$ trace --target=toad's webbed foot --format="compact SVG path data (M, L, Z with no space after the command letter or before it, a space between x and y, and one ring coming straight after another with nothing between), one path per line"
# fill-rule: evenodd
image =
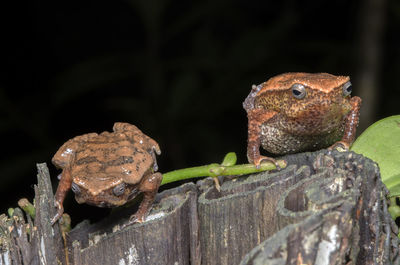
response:
M329 150L333 150L339 148L339 147L347 151L348 149L349 151L350 145L348 142L344 141L339 141L335 143L329 147L328 148Z
M133 224L140 223L142 223L146 221L147 213L143 214L138 212L130 216L129 220L121 226L121 229L125 229L124 228Z
M259 168L260 170L261 163L267 161L268 161L274 164L279 171L280 169L279 163L275 160L276 159L270 157L264 156L259 155L259 156L254 157L250 162L254 164L258 170Z

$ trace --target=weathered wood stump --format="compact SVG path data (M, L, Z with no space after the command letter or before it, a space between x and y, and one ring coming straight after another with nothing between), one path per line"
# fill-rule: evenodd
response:
M42 264L40 265L65 264L66 257L63 240L59 226L51 226L50 221L51 217L55 215L54 198L48 169L45 164L37 164L38 174L38 185L35 185L35 217L34 224L29 216L26 217L26 221L23 213L19 208L15 208L13 215L10 219L4 213L0 217L0 245L1 249L0 264Z
M68 264L260 264L400 264L397 228L387 210L386 190L381 181L377 165L370 160L351 152L340 153L324 151L286 156L289 166L275 173L262 173L225 180L218 193L211 179L200 180L197 185L190 183L160 193L146 222L121 229L121 225L126 222L132 212L130 208L119 210L97 224L83 222L66 235L64 242L58 226L51 227L49 219L54 214L53 199L48 172L44 164L38 165L39 172L35 198L36 216L33 224L29 217L25 222L22 211L16 210L13 217L0 216L0 264L67 264L65 253L68 253Z

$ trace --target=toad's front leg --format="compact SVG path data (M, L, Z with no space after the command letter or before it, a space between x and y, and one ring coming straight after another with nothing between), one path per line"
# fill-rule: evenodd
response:
M361 101L362 101L360 97L355 96L350 99L350 103L352 107L351 111L348 113L345 119L345 123L344 132L342 139L331 146L330 145L329 149L333 149L339 146L341 146L348 150L354 141L356 134L356 129L358 125L359 119L359 113L361 105Z
M62 215L64 211L63 206L63 202L66 196L66 195L71 188L72 181L72 177L69 170L68 169L64 169L61 175L61 178L55 195L55 199L54 203L57 210L56 215L52 218L51 222L52 226Z
M248 138L247 153L248 161L254 164L258 169L262 161L265 160L269 161L277 165L276 160L270 157L262 156L260 155L261 135L261 125L269 120L276 115L276 112L262 109L251 109L247 110L248 120Z
M140 184L139 189L140 192L143 192L143 199L139 206L138 210L135 214L131 216L129 222L125 225L128 225L136 222L141 223L145 221L147 215L151 209L154 200L162 180L162 174L158 172L157 173L151 174L148 177L144 178Z

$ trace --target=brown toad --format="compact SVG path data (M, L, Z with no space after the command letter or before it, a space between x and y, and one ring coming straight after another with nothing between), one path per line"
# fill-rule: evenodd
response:
M158 168L156 161L156 155L161 153L159 146L155 141L141 132L136 126L126 123L116 122L113 128L113 132L90 133L79 136L69 140L57 151L52 160L54 165L62 169L61 178L55 196L55 205L57 209L57 213L52 220L53 225L60 218L63 212L63 202L67 193L71 189L75 194L75 198L78 203L85 203L100 207L113 207L122 205L133 198L141 191L144 195L138 210L130 219L130 223L137 222L143 222L150 209L162 179L161 173L155 173Z
M347 150L354 140L359 118L359 111L362 100L358 97L351 97L351 84L348 76L336 76L326 73L311 74L307 73L286 73L274 77L257 86L253 85L251 92L245 100L243 106L248 116L248 137L247 156L249 161L259 167L262 160L276 161L271 157L260 156L259 145L272 154L284 154L315 150L327 147L333 148L341 145Z

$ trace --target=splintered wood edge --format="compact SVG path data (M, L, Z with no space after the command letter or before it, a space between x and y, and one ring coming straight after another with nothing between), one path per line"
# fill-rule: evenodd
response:
M59 225L57 222L53 227L51 224L51 218L55 215L54 198L48 167L47 167L46 163L41 163L36 165L38 172L37 176L38 180L38 184L34 186L35 192L35 219L34 224L35 228L33 236L33 240L35 240L35 244L33 246L33 251L37 253L41 264L65 264L64 245Z

